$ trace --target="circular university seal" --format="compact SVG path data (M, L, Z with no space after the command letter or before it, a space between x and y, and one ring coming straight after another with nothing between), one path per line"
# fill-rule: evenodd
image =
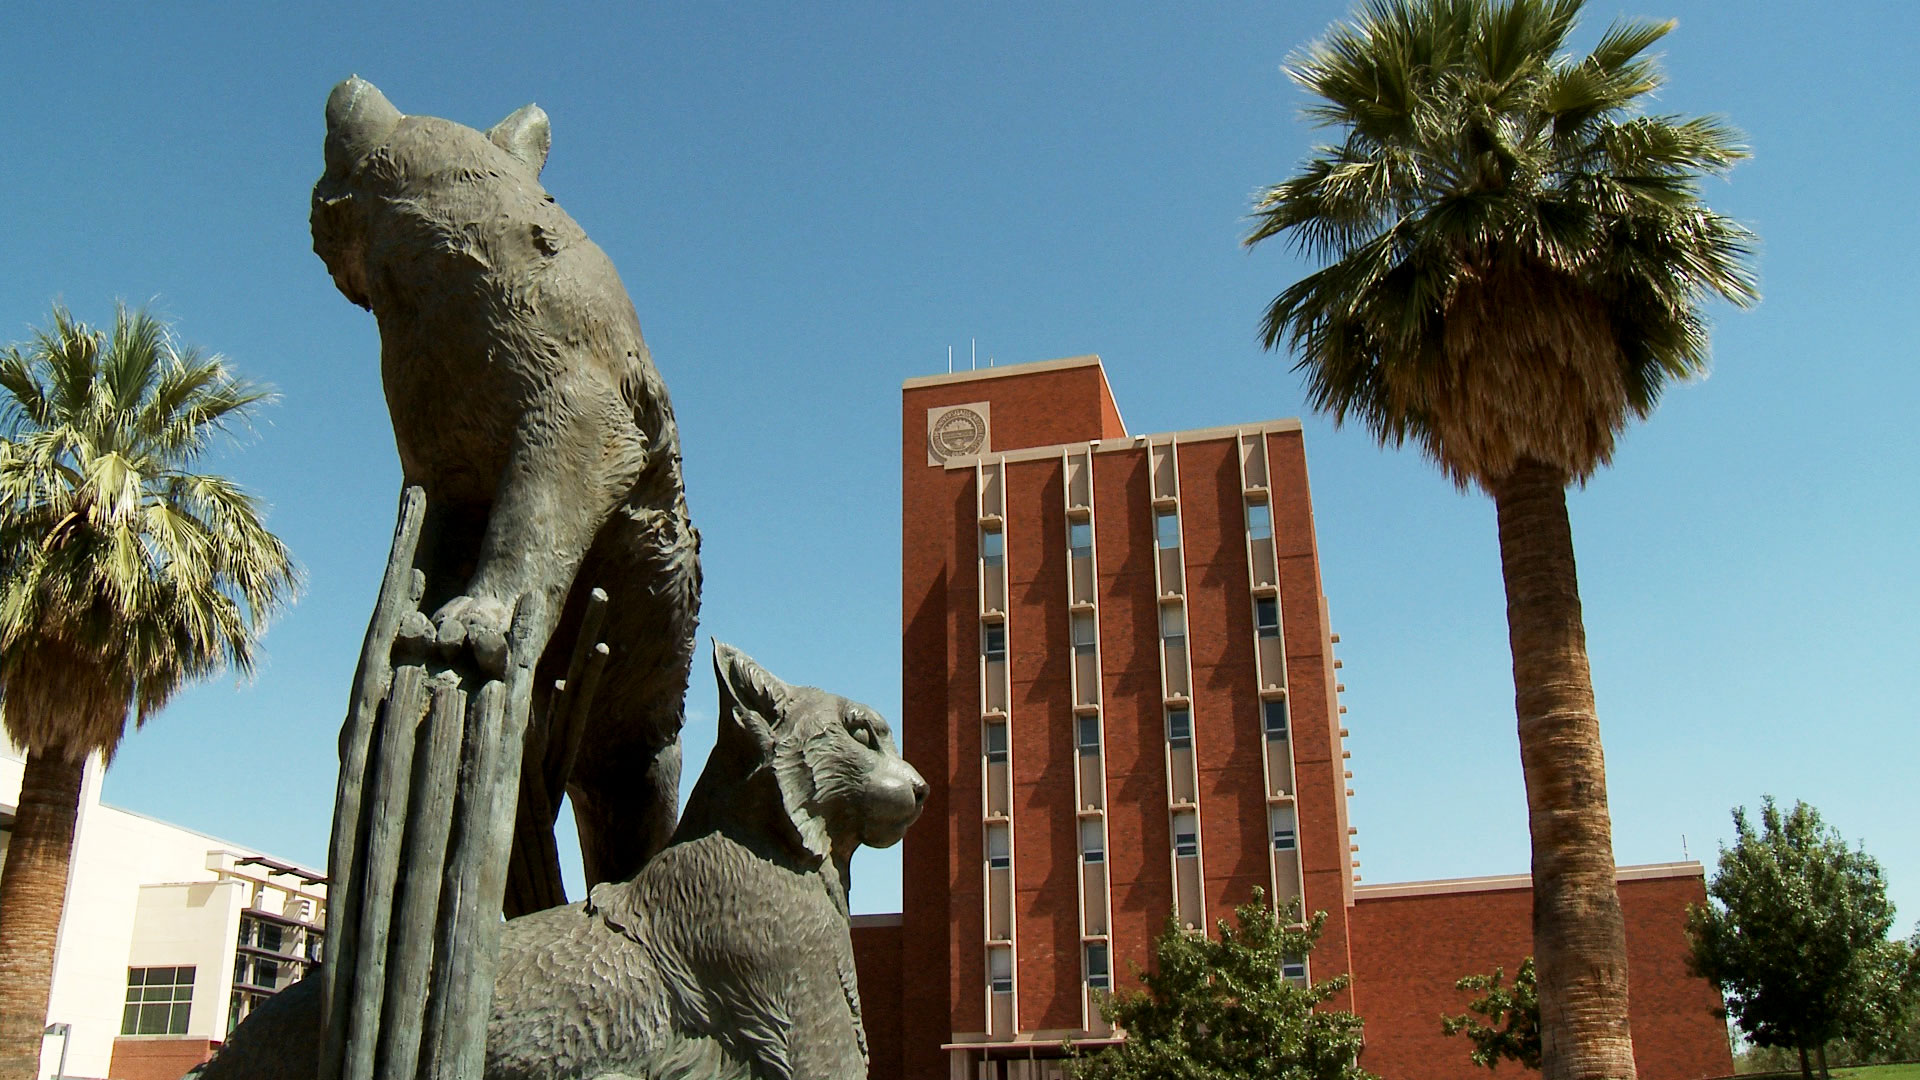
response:
M943 461L952 457L976 454L985 449L987 426L984 418L975 410L964 407L955 407L941 414L933 423L929 436L934 456Z

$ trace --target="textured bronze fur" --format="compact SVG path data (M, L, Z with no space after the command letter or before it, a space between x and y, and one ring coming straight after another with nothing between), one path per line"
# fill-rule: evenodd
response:
M428 506L420 553L433 625L410 632L465 651L482 670L502 665L505 632L519 596L541 593L549 613L525 768L539 768L553 682L563 675L588 590L600 586L611 598L604 639L612 651L566 789L573 799L589 882L625 880L665 843L674 825L683 701L693 647L699 595L698 538L686 512L677 432L668 395L647 351L634 309L609 259L539 185L550 139L546 115L529 105L485 133L440 118L401 115L374 86L354 77L336 87L327 103L326 169L313 194L313 243L345 297L375 313L381 334L381 373L406 483L424 487ZM557 880L557 864L516 844L514 880ZM520 804L522 820L550 830L561 792L553 790L545 805ZM530 906L509 889L509 912Z
M920 812L926 789L921 777L900 757L885 722L869 708L814 688L787 686L726 645L714 646L721 699L719 739L671 843L628 883L598 886L587 901L515 919L506 926L488 1041L487 1080L561 1080L626 1077L660 1080L858 1078L867 1073L846 900L848 861L858 845L887 846L898 841ZM319 979L309 979L257 1009L201 1073L200 1080L309 1080L313 1069Z

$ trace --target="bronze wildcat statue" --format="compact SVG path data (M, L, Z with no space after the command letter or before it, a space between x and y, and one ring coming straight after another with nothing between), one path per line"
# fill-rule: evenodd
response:
M671 842L631 882L596 886L587 901L515 919L506 926L487 1042L486 1080L573 1080L579 1078L790 1080L865 1077L867 1053L854 970L846 896L849 859L860 844L883 847L896 843L921 812L927 785L900 756L885 722L869 708L814 688L788 686L730 647L714 643L721 703L718 740ZM309 1080L314 1071L319 979L312 977L256 1009L198 1075L199 1080Z
M536 676L525 768L552 775L533 798L523 782L505 909L513 915L562 901L550 834L563 790L572 796L589 884L629 878L673 830L679 771L679 738L699 601L698 537L687 515L675 418L629 300L609 259L538 183L550 143L546 114L528 105L485 133L435 117L402 115L374 86L355 77L336 86L326 105L325 172L313 191L313 243L343 295L376 315L382 342L381 371L406 484L424 488L427 507L418 565L427 572L423 611L401 635L470 659L479 672L499 676L515 602L530 593L543 599L546 617L531 638L546 645ZM610 594L602 637L611 653L573 753L543 745L555 680L564 675L593 588Z

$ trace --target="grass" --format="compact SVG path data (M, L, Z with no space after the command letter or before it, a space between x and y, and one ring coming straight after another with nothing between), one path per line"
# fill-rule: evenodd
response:
M1920 1080L1920 1061L1896 1064L1839 1068L1830 1070L1835 1080Z
M1836 1067L1829 1069L1833 1080L1920 1080L1920 1061L1894 1064L1862 1066ZM1747 1074L1740 1076L1739 1080L1799 1080L1800 1074L1797 1069L1786 1072ZM1819 1076L1817 1064L1813 1067L1816 1080Z

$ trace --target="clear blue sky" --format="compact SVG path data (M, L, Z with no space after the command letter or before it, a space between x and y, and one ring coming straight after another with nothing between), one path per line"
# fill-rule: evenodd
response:
M22 339L56 296L98 321L117 297L155 301L181 331L282 393L247 444L216 461L264 498L308 575L305 599L270 631L258 681L196 688L124 745L105 785L108 801L312 864L323 862L337 726L389 534L399 477L377 378L375 322L337 294L309 245L306 220L328 88L351 71L376 82L399 108L487 126L530 100L553 117L547 186L619 265L679 411L693 512L706 538L704 630L751 651L776 672L899 711L899 384L978 342L982 364L1099 352L1133 430L1163 431L1304 413L1288 358L1261 352L1254 331L1264 303L1303 271L1282 249L1240 249L1251 192L1288 174L1314 140L1279 63L1347 10L1340 2L1245 5L497 5L427 15L396 5L339 5L328 18L268 6L10 5L0 290L0 340ZM1761 234L1764 302L1749 314L1717 309L1713 377L1676 390L1571 506L1622 864L1714 855L1732 805L1805 798L1884 863L1905 933L1920 916L1915 537L1920 531L1914 300L1920 229L1913 199L1920 16L1906 3L1812 6L1671 0L1634 10L1595 0L1582 41L1619 13L1675 17L1662 110L1724 113L1747 132L1756 155L1707 197ZM1363 867L1368 882L1525 871L1528 855L1493 516L1486 498L1458 494L1422 460L1305 418L1326 588L1342 643ZM896 909L898 851L856 860L856 910ZM703 652L690 703L690 776L710 741L714 693Z

